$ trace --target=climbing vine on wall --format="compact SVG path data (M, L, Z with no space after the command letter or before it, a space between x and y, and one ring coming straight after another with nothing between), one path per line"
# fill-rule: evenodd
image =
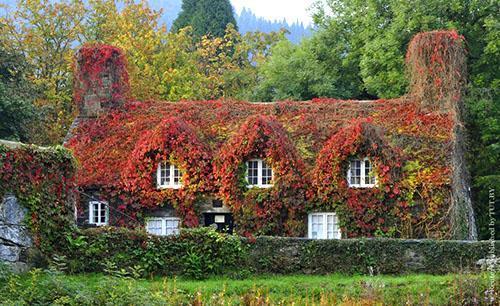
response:
M82 120L67 144L81 162L77 183L82 188L99 188L106 199L120 203L118 208L132 215L167 203L172 204L187 226L197 226L196 198L205 195L221 197L234 213L239 233L246 234L304 235L307 213L314 210L331 210L339 213L344 233L348 236L449 237L448 210L451 204L451 163L453 129L457 119L453 111L459 93L454 92L464 75L453 60L463 39L454 32L439 32L423 37L418 36L409 51L407 58L412 76L410 95L391 100L355 101L320 98L304 102L250 103L232 100L167 102L157 101L139 102L129 98L122 107L110 109L99 117ZM348 188L346 175L349 159L363 155L371 159L379 182L375 188ZM252 158L264 158L274 169L274 185L267 189L247 188L245 181L245 161ZM157 190L154 177L157 165L162 159L175 163L184 171L184 187L176 190ZM95 65L107 65L107 51L98 56ZM86 68L96 77L107 69L90 67ZM445 107L425 107L429 101ZM426 92L436 99L426 100ZM423 51L425 45L433 46L429 50ZM434 88L426 91L426 85ZM91 55L100 53L94 50Z
M81 112L84 102L84 96L95 95L102 102L103 106L114 107L118 106L125 98L129 90L129 83L125 57L120 49L112 46L101 44L87 44L80 48L77 54L75 71L74 90L74 100ZM103 87L112 89L105 92L101 90ZM106 79L107 84L103 84L103 79Z
M219 194L236 214L236 222L241 226L240 231L247 235L260 234L299 235L304 231L304 224L301 217L304 213L306 176L304 163L298 155L294 146L281 124L272 116L257 115L248 119L240 128L236 134L221 148L220 155L215 172L216 178L220 184ZM273 186L268 189L253 189L248 190L244 180L245 162L253 158L263 158L273 168Z
M74 173L76 169L76 163L71 153L63 147L45 148L21 145L12 147L0 144L0 196L10 193L14 194L22 206L28 209L27 224L32 232L35 245L45 252L52 252L58 249L66 239L64 234L72 229L74 212L71 200L74 187Z
M342 225L350 237L357 236L371 236L375 234L388 235L393 235L396 231L395 227L408 218L406 211L408 204L403 201L397 201L401 193L399 181L401 180L401 170L403 163L402 154L397 148L393 148L384 138L381 130L373 125L371 119L357 119L339 131L328 141L320 152L312 175L317 192L317 204L315 208L325 211L335 211L339 214ZM373 173L377 179L375 188L350 188L346 178L350 159L361 159L368 158L374 166Z
M160 122L156 128L142 135L131 155L124 174L124 189L131 195L128 199L127 204L132 205L139 203L143 207L153 208L167 202L175 207L182 218L185 226L198 226L198 219L194 209L194 202L197 196L213 189L208 180L211 176L211 153L208 149L198 138L194 130L184 120L174 117L170 117ZM159 162L166 162L177 165L183 172L182 180L183 188L179 189L158 189L156 185L156 172Z

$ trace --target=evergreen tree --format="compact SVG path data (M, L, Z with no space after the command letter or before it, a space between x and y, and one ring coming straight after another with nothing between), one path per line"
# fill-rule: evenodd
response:
M173 24L173 31L177 31L185 27L190 26L193 28L193 34L199 37L209 34L216 37L222 37L224 36L227 25L231 23L237 28L236 21L233 14L233 10L229 0L183 0L182 10Z
M24 141L29 141L29 130L28 126L36 119L36 112L33 103L33 97L35 96L34 87L26 78L26 74L27 68L26 59L20 54L8 49L0 43L0 139L6 139Z

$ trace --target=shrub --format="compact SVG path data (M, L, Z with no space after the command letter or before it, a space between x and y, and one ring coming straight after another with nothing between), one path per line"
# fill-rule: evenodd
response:
M122 228L105 227L82 230L67 238L70 242L67 252L69 268L71 272L105 272L112 275L131 276L154 274L159 275L184 275L191 278L200 279L212 275L219 275L235 272L245 260L246 248L240 237L219 233L211 228L205 228L183 229L179 235L164 237L147 235L143 230L133 230Z
M227 275L238 278L247 277L250 273L263 274L324 274L331 273L354 274L397 274L418 273L441 274L453 272L477 270L476 262L488 255L489 242L383 239L312 240L301 238L259 237L255 241L217 232L211 228L183 229L179 235L164 237L148 235L143 231L120 228L103 227L83 230L68 238L69 246L65 254L67 262L64 266L69 272L102 272L121 277L133 277L149 275L180 275L197 279L205 278L212 275ZM496 249L500 249L499 241Z

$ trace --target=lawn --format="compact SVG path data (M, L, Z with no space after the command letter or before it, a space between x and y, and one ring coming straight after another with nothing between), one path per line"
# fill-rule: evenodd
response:
M441 276L425 275L390 276L346 276L340 275L308 276L304 275L282 276L261 276L240 280L225 278L214 278L200 281L177 278L163 278L141 279L120 278L98 274L63 275L37 271L18 276L11 275L0 281L0 300L5 305L18 304L95 305L107 304L112 305L291 305L331 305L335 304L350 305L377 305L381 304L398 305L407 304L430 305L449 304L454 305L473 304L476 300L480 305L484 300L484 292L488 285L487 275L467 274L450 274Z

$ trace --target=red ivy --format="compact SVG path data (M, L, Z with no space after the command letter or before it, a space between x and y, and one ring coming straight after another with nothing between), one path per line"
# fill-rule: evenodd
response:
M156 128L143 134L137 143L129 159L123 176L124 190L130 193L129 205L140 204L137 210L140 206L152 208L162 203L171 202L183 218L185 226L198 226L198 219L194 210L194 203L196 196L212 190L212 186L208 183L212 176L211 161L212 154L199 139L194 131L183 119L171 117L162 121ZM172 189L157 189L155 177L157 166L162 161L168 161L172 156L183 171L183 187L178 190Z
M129 90L129 82L125 57L119 48L103 44L87 44L79 49L76 62L77 68L75 68L74 99L78 107L82 108L84 101L83 96L93 94L99 96L103 106L115 107L121 104ZM100 91L103 86L102 78L105 73L111 82L111 97L104 95Z
M303 220L305 197L305 188L307 181L304 163L298 155L294 146L280 122L273 116L258 115L249 118L239 129L237 133L221 148L215 171L216 180L220 183L219 194L235 213L237 224L241 226L240 231L246 233L297 235L303 232ZM266 189L256 189L248 191L243 180L245 162L253 158L263 158L272 166L274 179L272 188Z
M325 145L318 155L315 168L312 175L317 199L313 208L323 210L339 212L344 229L351 236L371 236L377 231L382 234L390 231L389 226L400 219L406 205L397 201L401 192L399 184L401 177L401 169L403 164L402 153L397 149L392 147L386 139L381 129L374 126L371 119L355 119L352 123L338 131ZM350 188L346 177L350 158L369 158L373 165L377 180L377 186L373 188Z

